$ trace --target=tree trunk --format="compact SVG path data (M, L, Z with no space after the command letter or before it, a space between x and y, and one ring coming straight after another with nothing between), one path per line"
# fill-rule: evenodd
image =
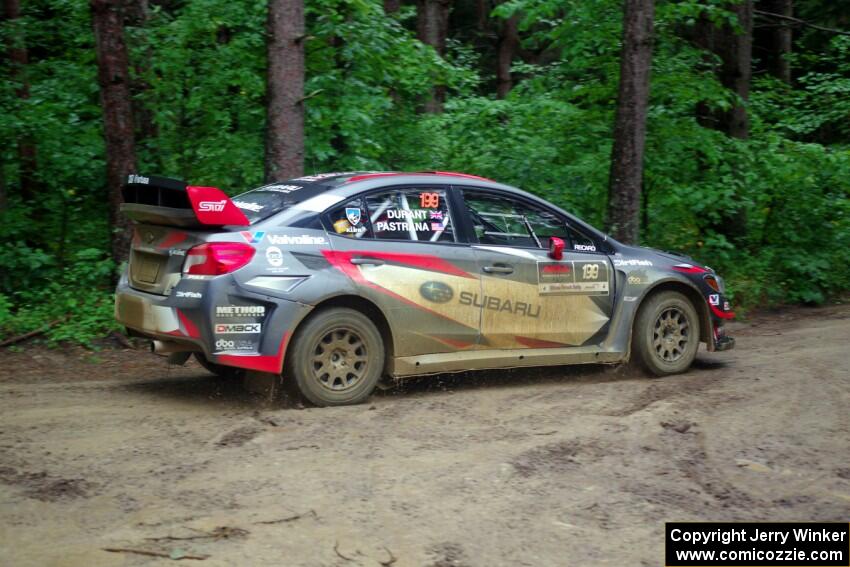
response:
M697 111L700 123L722 131L731 137L746 139L749 134L749 124L746 107L749 94L751 78L753 9L752 0L746 0L729 8L737 17L740 27L739 31L726 23L718 28L703 15L697 24L696 43L719 57L720 63L716 70L717 77L723 85L739 96L742 102L735 105L728 111L711 112L706 105L700 105Z
M149 140L156 140L158 132L153 110L145 104L145 95L150 88L146 78L151 67L151 62L154 57L150 44L142 55L133 62L133 75L130 85L131 96L134 103L134 115L136 138L135 142L139 147L143 148L149 145ZM124 26L145 28L150 17L150 7L149 0L122 0L121 11L124 17ZM154 152L157 165L160 161L158 152Z
M0 213L4 212L7 207L7 192L5 176L5 169L4 165L2 161L0 161Z
M418 39L424 43L433 47L440 56L444 56L446 47L446 40L448 32L448 23L451 0L417 0L417 31ZM425 111L429 113L437 113L442 112L442 107L445 100L445 85L435 85L425 103Z
M654 0L625 0L623 39L620 68L620 77L609 183L608 223L612 236L622 242L632 244L637 243L640 229L640 208L647 111L649 96L654 16Z
M304 110L303 106L305 65L303 43L305 26L303 0L269 0L267 52L268 61L267 96L267 119L265 175L268 182L303 176L304 158Z
M499 39L497 62L497 98L504 99L513 87L513 82L511 72L512 62L519 45L519 40L517 24L518 24L518 15L514 14L502 23Z
M383 4L384 8L384 12L389 15L389 14L393 14L397 13L400 9L401 4L400 0L384 0Z
M490 0L476 0L475 6L476 28L478 32L487 32L490 13L492 10Z
M131 230L129 221L118 212L122 200L121 188L127 177L136 168L133 121L127 51L124 37L123 20L119 0L91 0L90 4L93 20L102 108L104 117L108 198L108 213L111 236L112 258L119 263L126 260L129 254Z
M787 21L773 21L763 36L766 42L767 51L764 58L768 72L789 85L791 81L791 70L789 56L792 50L792 28ZM793 0L760 0L759 7L764 11L788 17L793 17Z
M19 166L19 182L21 199L26 203L32 204L36 201L35 197L37 192L37 149L31 134L27 132L21 132L18 139L17 150ZM27 77L28 53L23 37L15 33L8 37L7 51L10 64L10 79L19 84L15 90L16 95L23 103L30 98L30 85ZM4 18L12 23L20 17L20 0L4 0ZM33 208L31 212L37 214L39 209Z
M124 17L124 21L125 25L134 26L143 26L147 21L150 14L149 0L122 0L120 7L122 13Z

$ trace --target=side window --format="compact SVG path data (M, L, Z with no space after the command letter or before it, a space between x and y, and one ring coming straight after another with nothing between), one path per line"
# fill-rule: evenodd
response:
M581 252L597 252L595 241L581 233L577 230L569 226L567 228L569 239L566 244L574 251Z
M507 197L469 191L464 191L464 197L478 241L483 244L536 248L548 248L550 237L557 237L568 240L568 230L564 221L554 213Z
M372 233L368 223L368 218L361 199L354 199L329 211L326 216L328 224L335 234L351 238L372 238Z
M375 239L407 240L433 242L455 242L454 231L444 190L433 188L406 188L390 190L367 196L365 200Z

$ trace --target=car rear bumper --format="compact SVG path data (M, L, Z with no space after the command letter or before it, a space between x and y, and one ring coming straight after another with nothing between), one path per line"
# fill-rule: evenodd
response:
M125 274L117 286L115 299L115 319L137 334L186 350L201 352L212 363L280 374L288 340L294 327L308 314L312 307L300 303L259 294L245 289L229 276L222 276L201 281L193 281L191 292L166 296L149 293L131 288Z

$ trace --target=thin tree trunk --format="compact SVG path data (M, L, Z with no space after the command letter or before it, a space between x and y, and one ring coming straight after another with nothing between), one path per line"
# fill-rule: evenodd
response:
M441 57L445 54L448 29L449 10L452 0L417 0L417 33L419 40L428 45L432 46ZM435 85L424 105L425 111L429 113L441 113L445 98L445 85Z
M397 13L400 9L401 4L400 0L384 0L383 4L384 8L384 12L389 15L389 14L393 14Z
M0 161L0 212L6 211L7 205L7 191L5 175L5 169L4 165L2 161Z
M36 201L35 197L37 193L37 149L31 134L23 131L18 137L17 150L19 166L19 181L21 198L26 203L31 204ZM8 38L7 50L10 63L10 77L12 81L18 83L15 93L22 103L30 99L30 85L27 77L28 51L21 34L15 33ZM20 18L20 0L4 0L4 18L13 23ZM30 211L37 214L39 209L35 208Z
M146 23L150 15L149 0L122 0L120 8L125 20L125 25L134 26L141 26Z
M112 258L119 263L128 258L130 245L130 222L118 212L121 202L121 188L127 177L136 167L133 114L131 100L127 50L124 38L123 18L121 13L119 0L91 0L90 4L93 20L102 108L104 117L104 134L106 145L106 157L109 225L111 229Z
M267 120L265 172L266 180L273 181L302 176L304 164L304 111L303 107L305 66L303 43L305 26L303 0L269 0L267 52L268 61L267 96Z
M135 130L137 135L136 142L138 146L144 147L147 140L155 140L159 134L154 118L154 113L145 103L145 94L151 87L145 78L150 68L153 54L149 45L144 53L133 62L133 76L130 86L131 95L134 102ZM142 28L146 26L150 17L150 7L149 0L122 0L121 10L124 17L124 25Z
M492 9L490 2L490 0L476 0L475 6L476 28L478 32L483 32L487 31L488 27L489 16Z
M517 24L518 24L518 15L514 14L503 22L500 31L497 60L497 98L504 99L513 87L513 81L511 73L511 66L519 45L519 40Z
M772 24L768 31L768 51L766 58L767 69L769 73L787 84L791 84L791 70L789 58L792 51L792 28L787 22L777 21ZM763 0L759 5L766 11L788 17L793 17L793 0Z
M740 30L727 24L717 27L703 15L697 24L696 43L719 57L720 63L716 70L717 77L723 85L739 96L742 102L725 111L711 112L704 103L700 105L697 111L700 123L722 131L731 137L746 139L749 134L749 123L746 106L749 95L751 79L753 9L752 0L746 0L729 8L737 16Z
M620 77L609 184L608 224L613 237L625 243L637 243L640 226L640 209L647 112L649 96L654 16L654 0L625 0L623 39L620 69Z

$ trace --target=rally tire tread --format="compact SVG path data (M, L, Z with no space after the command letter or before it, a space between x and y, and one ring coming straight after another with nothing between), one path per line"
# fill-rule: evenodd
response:
M373 392L383 373L385 352L382 336L373 322L361 312L350 308L332 307L313 314L296 332L287 353L284 373L285 381L308 401L318 407L356 404L364 402ZM310 367L310 360L319 340L328 333L340 326L354 330L365 344L368 360L366 374L349 390L333 392L319 384Z
M699 317L691 301L684 295L675 291L663 291L652 295L641 305L633 326L632 339L632 352L637 363L652 376L659 377L682 373L688 370L696 356L699 347L700 337L700 326ZM665 310L676 307L687 319L690 330L690 335L685 349L680 359L672 362L665 361L657 355L653 346L653 328L657 319Z

